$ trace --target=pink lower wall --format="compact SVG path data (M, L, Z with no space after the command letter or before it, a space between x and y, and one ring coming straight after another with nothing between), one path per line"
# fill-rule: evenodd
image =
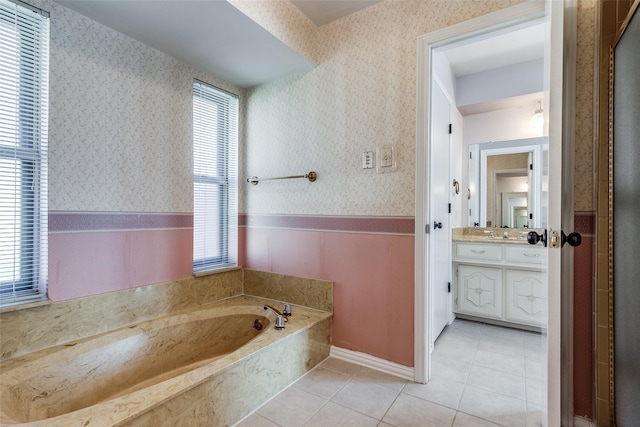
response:
M409 367L413 367L414 317L414 236L406 234L388 234L376 232L356 232L244 226L240 228L239 237L241 244L240 263L245 267L266 271L334 281L334 314L332 330L332 344L342 348L362 352Z
M192 229L187 226L192 222L191 215L184 215L176 219L176 215L130 214L110 214L93 213L89 214L50 214L49 226L48 281L48 297L54 301L58 301L184 278L192 276Z

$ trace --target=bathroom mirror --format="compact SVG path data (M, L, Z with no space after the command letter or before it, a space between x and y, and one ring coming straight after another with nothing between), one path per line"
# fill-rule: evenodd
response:
M519 140L474 144L469 146L469 188L468 192L469 218L468 226L523 228L541 228L540 205L542 186L542 151L547 138L530 138Z

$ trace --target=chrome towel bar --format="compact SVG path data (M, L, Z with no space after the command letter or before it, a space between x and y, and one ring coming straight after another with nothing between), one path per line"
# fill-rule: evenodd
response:
M292 179L303 178L307 179L311 182L315 182L317 178L317 173L314 171L310 171L309 173L302 175L285 176L281 177L263 178L261 179L256 176L249 178L245 181L252 183L250 184L257 185L261 181L279 180L284 179Z

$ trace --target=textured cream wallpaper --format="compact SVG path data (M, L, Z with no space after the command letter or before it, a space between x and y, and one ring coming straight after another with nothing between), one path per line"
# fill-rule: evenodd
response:
M37 7L49 11L51 19L49 161L49 206L51 211L125 211L148 212L192 212L191 110L192 82L194 77L236 93L239 89L138 42L53 2L46 1L31 1Z
M594 195L594 174L593 170L594 160L594 77L596 70L594 62L595 50L594 42L596 35L595 27L596 7L596 0L579 0L578 5L577 40L576 100L575 147L575 199L574 206L577 211L590 211L595 210Z
M231 4L291 48L313 63L317 63L318 47L318 27L310 20L292 3L288 0L226 0Z
M240 207L243 213L414 216L415 118L417 36L515 4L521 1L388 0L384 2L318 28L318 67L311 72L255 88L248 93L246 124L245 158L241 159L241 172L248 177L299 174L315 169L321 178L315 183L297 181L262 183L256 187L245 186L246 193ZM578 57L577 112L576 206L580 211L592 208L592 140L593 0L580 0ZM398 154L398 169L396 173L378 175L372 170L361 170L361 152L386 144L396 145ZM298 24L291 31L301 31ZM278 31L282 34L286 29L281 26Z

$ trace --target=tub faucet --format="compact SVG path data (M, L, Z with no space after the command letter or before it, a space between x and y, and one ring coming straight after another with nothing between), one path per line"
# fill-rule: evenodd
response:
M489 235L490 240L495 238L494 230L492 229L486 229L488 230L484 230L484 233Z
M285 326L285 322L289 321L288 320L283 314L273 307L269 305L265 305L264 308L266 310L270 310L276 314L277 318L276 317L275 328L278 329L283 329Z

